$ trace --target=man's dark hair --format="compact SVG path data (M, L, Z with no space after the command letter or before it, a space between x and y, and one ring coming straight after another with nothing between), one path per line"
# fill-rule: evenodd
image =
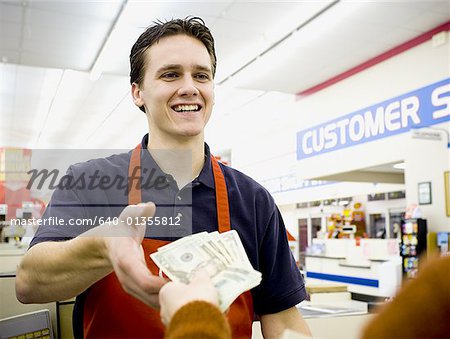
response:
M197 17L187 17L184 19L174 19L166 22L156 21L143 32L132 47L130 55L130 84L135 83L141 86L144 76L146 64L145 63L145 51L161 39L165 37L183 34L197 39L204 44L211 58L212 72L214 78L216 67L216 57L213 37L210 31L201 18ZM144 106L139 108L145 113Z

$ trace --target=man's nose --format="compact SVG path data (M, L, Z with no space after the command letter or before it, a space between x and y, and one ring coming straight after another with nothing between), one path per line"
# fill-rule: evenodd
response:
M187 75L183 77L180 88L179 87L178 94L180 95L189 96L198 95L199 91L196 85L195 79L193 79L191 75Z

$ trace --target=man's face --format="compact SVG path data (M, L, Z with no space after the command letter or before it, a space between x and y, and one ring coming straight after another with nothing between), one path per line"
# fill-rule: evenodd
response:
M157 43L151 46L146 52L146 67L143 82L139 88L135 83L132 87L132 92L135 104L139 106L144 104L149 124L151 138L157 138L164 142L167 138L181 140L192 137L199 136L203 137L203 130L211 114L214 99L213 80L210 57L205 46L197 39L184 35L176 35L163 38Z

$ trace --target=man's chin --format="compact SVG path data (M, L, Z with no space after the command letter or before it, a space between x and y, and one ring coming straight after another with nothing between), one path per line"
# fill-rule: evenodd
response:
M186 138L186 139L199 137L203 137L203 129L185 129L181 131L177 131L176 136L176 137L181 138Z

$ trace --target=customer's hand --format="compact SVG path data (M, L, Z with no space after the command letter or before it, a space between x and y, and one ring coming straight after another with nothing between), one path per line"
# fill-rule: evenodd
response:
M167 283L166 279L153 275L147 267L142 246L142 242L145 235L146 225L145 218L152 217L156 209L154 203L146 203L137 205L130 205L125 208L120 215L118 224L106 224L102 226L104 233L107 256L123 288L126 292L147 304L155 308L159 307L158 293L163 285Z
M199 300L209 302L218 307L218 293L207 273L205 270L199 270L193 277L189 285L177 282L170 282L163 286L160 291L159 296L161 311L161 320L167 326L175 313L184 305L192 301Z

